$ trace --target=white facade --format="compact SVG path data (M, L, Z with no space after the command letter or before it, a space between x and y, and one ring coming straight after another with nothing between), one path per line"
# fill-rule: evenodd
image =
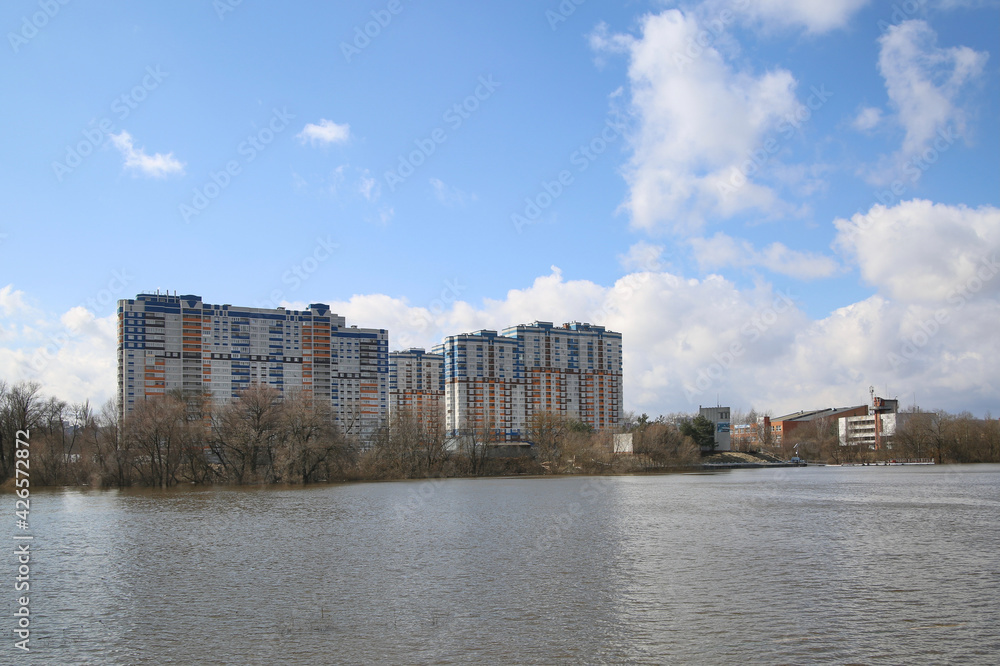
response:
M843 446L854 445L868 448L872 450L878 450L884 447L891 448L891 441L896 433L897 426L901 426L907 415L898 414L898 401L894 399L886 399L876 396L872 388L872 402L868 409L868 414L860 416L842 417L838 419L839 443Z
M616 454L634 454L633 441L633 433L613 434L613 452Z
M895 437L897 426L901 425L906 414L889 413L878 413L860 416L840 418L838 421L840 445L857 445L874 450L891 443L891 438Z

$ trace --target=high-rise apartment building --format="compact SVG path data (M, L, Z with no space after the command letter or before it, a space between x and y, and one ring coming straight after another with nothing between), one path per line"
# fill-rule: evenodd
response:
M415 418L418 423L431 433L444 428L445 420L444 363L443 355L427 352L422 348L412 348L404 351L389 353L389 400L390 414L406 413Z
M550 322L537 321L504 329L503 336L517 339L518 357L524 378L526 395L524 417L526 422L536 413L551 412L582 421L596 430L616 428L621 422L623 391L622 335L600 326L577 322L567 323L558 328Z
M481 330L475 333L447 336L441 344L432 350L443 357L445 390L445 422L447 434L452 437L467 435L484 438L489 434L494 441L515 441L521 438L524 425L524 380L517 354L517 341L498 335L495 330Z
M339 425L349 434L367 435L384 422L388 411L388 332L384 329L363 329L346 325L345 318L330 312L328 304L312 304L304 311L207 304L195 295L173 296L156 292L118 301L118 407L123 418L141 401L179 388L188 394L210 398L214 404L227 403L253 384L268 385L287 395L297 392L330 402Z
M534 414L550 413L582 421L597 430L616 428L620 424L622 412L622 335L594 325L575 322L556 327L550 321L507 327L500 335L491 330L447 337L435 350L444 356L446 428L449 435L473 434L492 428L496 441L515 441L526 437L526 428Z

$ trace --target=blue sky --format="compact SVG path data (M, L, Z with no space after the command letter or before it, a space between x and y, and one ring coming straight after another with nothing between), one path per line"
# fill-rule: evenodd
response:
M5 86L0 186L7 209L0 223L0 378L36 379L62 399L103 401L114 394L113 300L156 288L199 294L207 301L249 305L330 303L355 324L389 328L392 348L432 344L443 335L540 319L597 321L625 334L626 407L652 413L687 411L715 401L778 412L863 402L870 384L928 408L1000 412L996 332L1000 289L988 259L1000 248L997 195L1000 178L1000 10L996 2L945 0L919 2L706 0L700 3L436 2L301 3L292 7L260 2L88 3L14 1L0 9L7 44L0 66Z

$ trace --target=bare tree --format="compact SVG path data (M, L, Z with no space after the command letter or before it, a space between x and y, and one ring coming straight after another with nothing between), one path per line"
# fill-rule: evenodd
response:
M13 473L17 431L29 432L38 426L40 417L40 383L22 381L8 387L5 382L0 382L0 481L9 478Z
M764 410L758 413L752 407L750 414L756 414L756 449L771 455L780 454L780 451L776 451L776 439L773 427L770 423L771 414L770 410Z
M528 420L526 430L528 440L533 444L535 456L543 468L549 473L559 473L563 466L563 448L564 440L568 431L568 423L564 416L549 411L542 411L534 413Z
M236 399L223 406L213 415L211 436L209 440L210 449L220 462L228 479L240 484L265 481L272 482L275 478L275 455L282 434L281 423L282 406L280 393L275 388L255 384L240 393Z
M829 416L817 417L801 428L801 434L797 435L798 455L804 459L828 461L839 463L840 451L837 419Z
M344 439L335 424L331 406L324 402L316 402L306 395L295 394L285 398L280 423L284 435L280 438L284 445L279 451L278 476L281 480L300 482L306 484L318 481L330 481L334 476L343 477L351 454Z
M125 419L125 438L131 440L138 454L130 459L144 484L164 488L178 483L178 474L186 451L190 449L192 434L186 415L186 402L178 395L171 394L161 397L149 398L137 404L134 410Z
M492 416L487 416L479 421L471 421L465 430L458 435L459 449L466 466L466 473L472 476L482 476L487 473L491 454L498 440L498 430Z
M101 413L95 418L96 426L92 432L92 442L93 460L96 467L94 478L90 481L94 485L107 485L119 487L132 486L134 465L132 439L125 436L119 410L114 400L109 400L102 406Z
M376 478L410 478L414 475L419 441L419 426L416 419L411 414L404 412L395 412L386 425L376 430L370 441L369 447L362 453L364 475Z
M646 458L652 467L677 466L692 464L700 459L700 451L698 446L691 437L685 436L675 425L669 424L655 423L649 425L636 435L636 439L633 444L635 453Z

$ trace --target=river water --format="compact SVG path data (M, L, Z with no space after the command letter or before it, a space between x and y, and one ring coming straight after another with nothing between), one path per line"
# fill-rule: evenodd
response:
M1000 659L1000 465L950 467L799 468L653 476L475 479L356 484L303 488L227 488L138 491L39 490L32 493L31 654L23 655L9 644L0 649L0 663L89 664L557 663L777 663L996 664ZM15 608L13 584L4 586L9 619Z

